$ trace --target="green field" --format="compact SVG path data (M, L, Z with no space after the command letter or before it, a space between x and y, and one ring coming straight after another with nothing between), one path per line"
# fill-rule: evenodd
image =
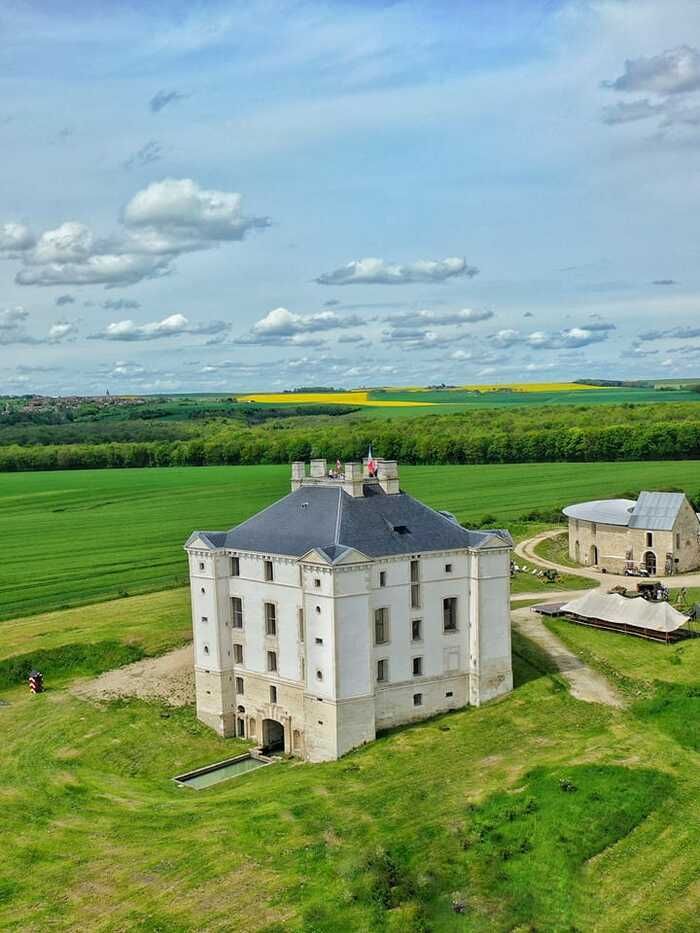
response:
M4 541L9 543L0 566L0 620L62 607L182 585L187 579L182 545L193 529L214 530L231 527L288 491L288 466L262 466L76 471L0 475L0 509ZM696 461L675 462L546 464L402 467L402 487L434 507L453 511L461 521L507 527L532 512L552 513L569 502L615 495L636 489L679 486L694 494L700 485L700 467Z
M236 740L222 740L196 722L191 708L170 711L155 703L120 701L96 705L70 694L70 676L48 677L48 692L33 698L24 687L1 691L0 802L0 838L7 842L0 865L0 910L2 930L139 930L184 933L192 929L337 933L352 930L422 933L426 931L597 930L692 930L698 913L697 798L700 782L691 731L698 719L685 685L696 683L700 640L679 646L651 645L569 625L571 641L581 640L607 672L624 680L632 705L624 712L573 700L534 645L514 634L515 692L493 705L458 712L389 734L338 762L319 765L284 762L200 792L175 787L173 774L232 755L243 746ZM150 652L180 642L186 620L183 590L72 610L5 626L14 650L28 647L43 629L45 648L71 639L121 640ZM651 682L660 678L669 682L659 699Z

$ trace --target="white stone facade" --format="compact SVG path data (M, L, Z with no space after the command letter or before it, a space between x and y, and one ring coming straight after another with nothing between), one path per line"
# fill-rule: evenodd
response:
M191 584L198 717L224 736L239 735L312 761L332 760L375 738L377 730L424 718L446 710L482 703L512 690L509 596L510 582L510 546L508 538L484 535L481 545L370 558L352 547L331 563L322 549L310 549L300 557L213 545L202 532L187 543ZM447 599L453 599L454 613L444 608ZM297 474L294 489L304 484Z

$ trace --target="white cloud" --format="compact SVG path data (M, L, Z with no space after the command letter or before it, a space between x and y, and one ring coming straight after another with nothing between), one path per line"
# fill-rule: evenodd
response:
M416 326L445 326L475 323L492 318L494 314L492 310L465 308L460 310L450 310L440 311L428 310L408 311L386 317L385 321L393 325Z
M58 322L51 326L48 335L48 343L58 343L70 337L75 337L78 333L78 327L74 322Z
M545 331L532 332L527 339L527 345L534 349L566 349L584 347L594 343L601 342L607 339L609 330L596 330L592 327L585 328L579 327L573 327L553 334Z
M23 266L14 279L21 285L81 285L102 284L109 288L134 284L140 281L167 275L171 270L172 260L182 253L211 248L223 243L242 240L249 230L269 226L268 218L247 216L241 212L241 194L200 188L192 179L167 179L153 183L136 194L123 211L124 229L119 236L99 240L86 225L76 221L68 221L53 229L45 231L35 243L27 228L17 224L7 224L1 228L3 249L13 258L21 258Z
M343 314L333 310L327 310L305 315L292 312L282 306L272 310L252 326L250 333L234 340L236 344L281 346L287 344L313 346L320 346L324 342L316 335L320 333L351 328L363 325L363 319L355 314Z
M0 254L5 253L10 255L30 249L34 245L35 239L31 231L26 225L19 223L6 223L0 225Z
M512 329L502 329L490 337L489 339L498 346L503 348L513 346L523 341L519 331Z
M124 223L131 228L151 230L163 236L170 236L175 240L198 241L211 243L242 240L246 233L253 228L269 226L269 218L245 216L241 210L242 196L238 193L200 188L192 179L166 179L152 184L133 197L124 210Z
M478 272L478 268L467 265L464 258L451 257L443 260L421 260L404 265L393 263L377 258L366 258L349 262L344 266L327 273L322 274L314 281L324 285L437 283L456 276L474 277Z
M160 321L143 324L138 324L131 320L125 320L108 324L102 332L92 335L89 339L99 339L128 342L139 341L145 341L178 336L185 334L194 335L210 335L224 332L229 329L230 325L224 322L216 321L204 324L191 324L183 314L174 314Z
M24 344L28 345L60 343L67 338L74 337L78 332L77 326L73 323L62 321L52 325L46 337L35 337L27 332L26 327L30 316L28 311L20 306L7 308L0 311L0 345Z
M26 321L29 316L29 312L21 306L0 310L0 331L8 332L15 331L26 323Z
M663 95L683 93L700 89L700 50L686 45L682 45L653 56L625 60L624 73L612 81L603 82L603 86L618 91L647 91Z

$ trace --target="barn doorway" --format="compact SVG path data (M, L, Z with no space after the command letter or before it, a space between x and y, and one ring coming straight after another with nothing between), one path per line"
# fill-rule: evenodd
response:
M598 549L596 545L591 545L590 552L590 564L593 566L597 566L598 562Z
M284 728L282 724L272 719L264 719L262 724L263 728L263 747L265 752L268 753L284 751L285 745L285 741Z
M644 556L643 560L644 566L647 571L650 575L655 575L657 570L657 565L656 556L653 551L647 551Z

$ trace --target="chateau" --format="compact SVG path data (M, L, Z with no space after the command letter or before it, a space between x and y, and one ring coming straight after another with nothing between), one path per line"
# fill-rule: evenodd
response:
M194 637L197 714L222 736L242 736L271 751L283 751L311 761L332 760L375 738L377 730L492 699L512 690L509 599L511 538L506 531L466 531L450 513L436 511L401 491L396 461L370 460L329 471L325 460L292 464L291 493L228 532L194 532L185 545L189 557Z
M683 573L700 567L700 519L683 493L656 492L641 492L638 500L618 499L591 501L568 506L563 511L569 522L569 557L576 562L614 573L635 572L641 568L651 575Z

